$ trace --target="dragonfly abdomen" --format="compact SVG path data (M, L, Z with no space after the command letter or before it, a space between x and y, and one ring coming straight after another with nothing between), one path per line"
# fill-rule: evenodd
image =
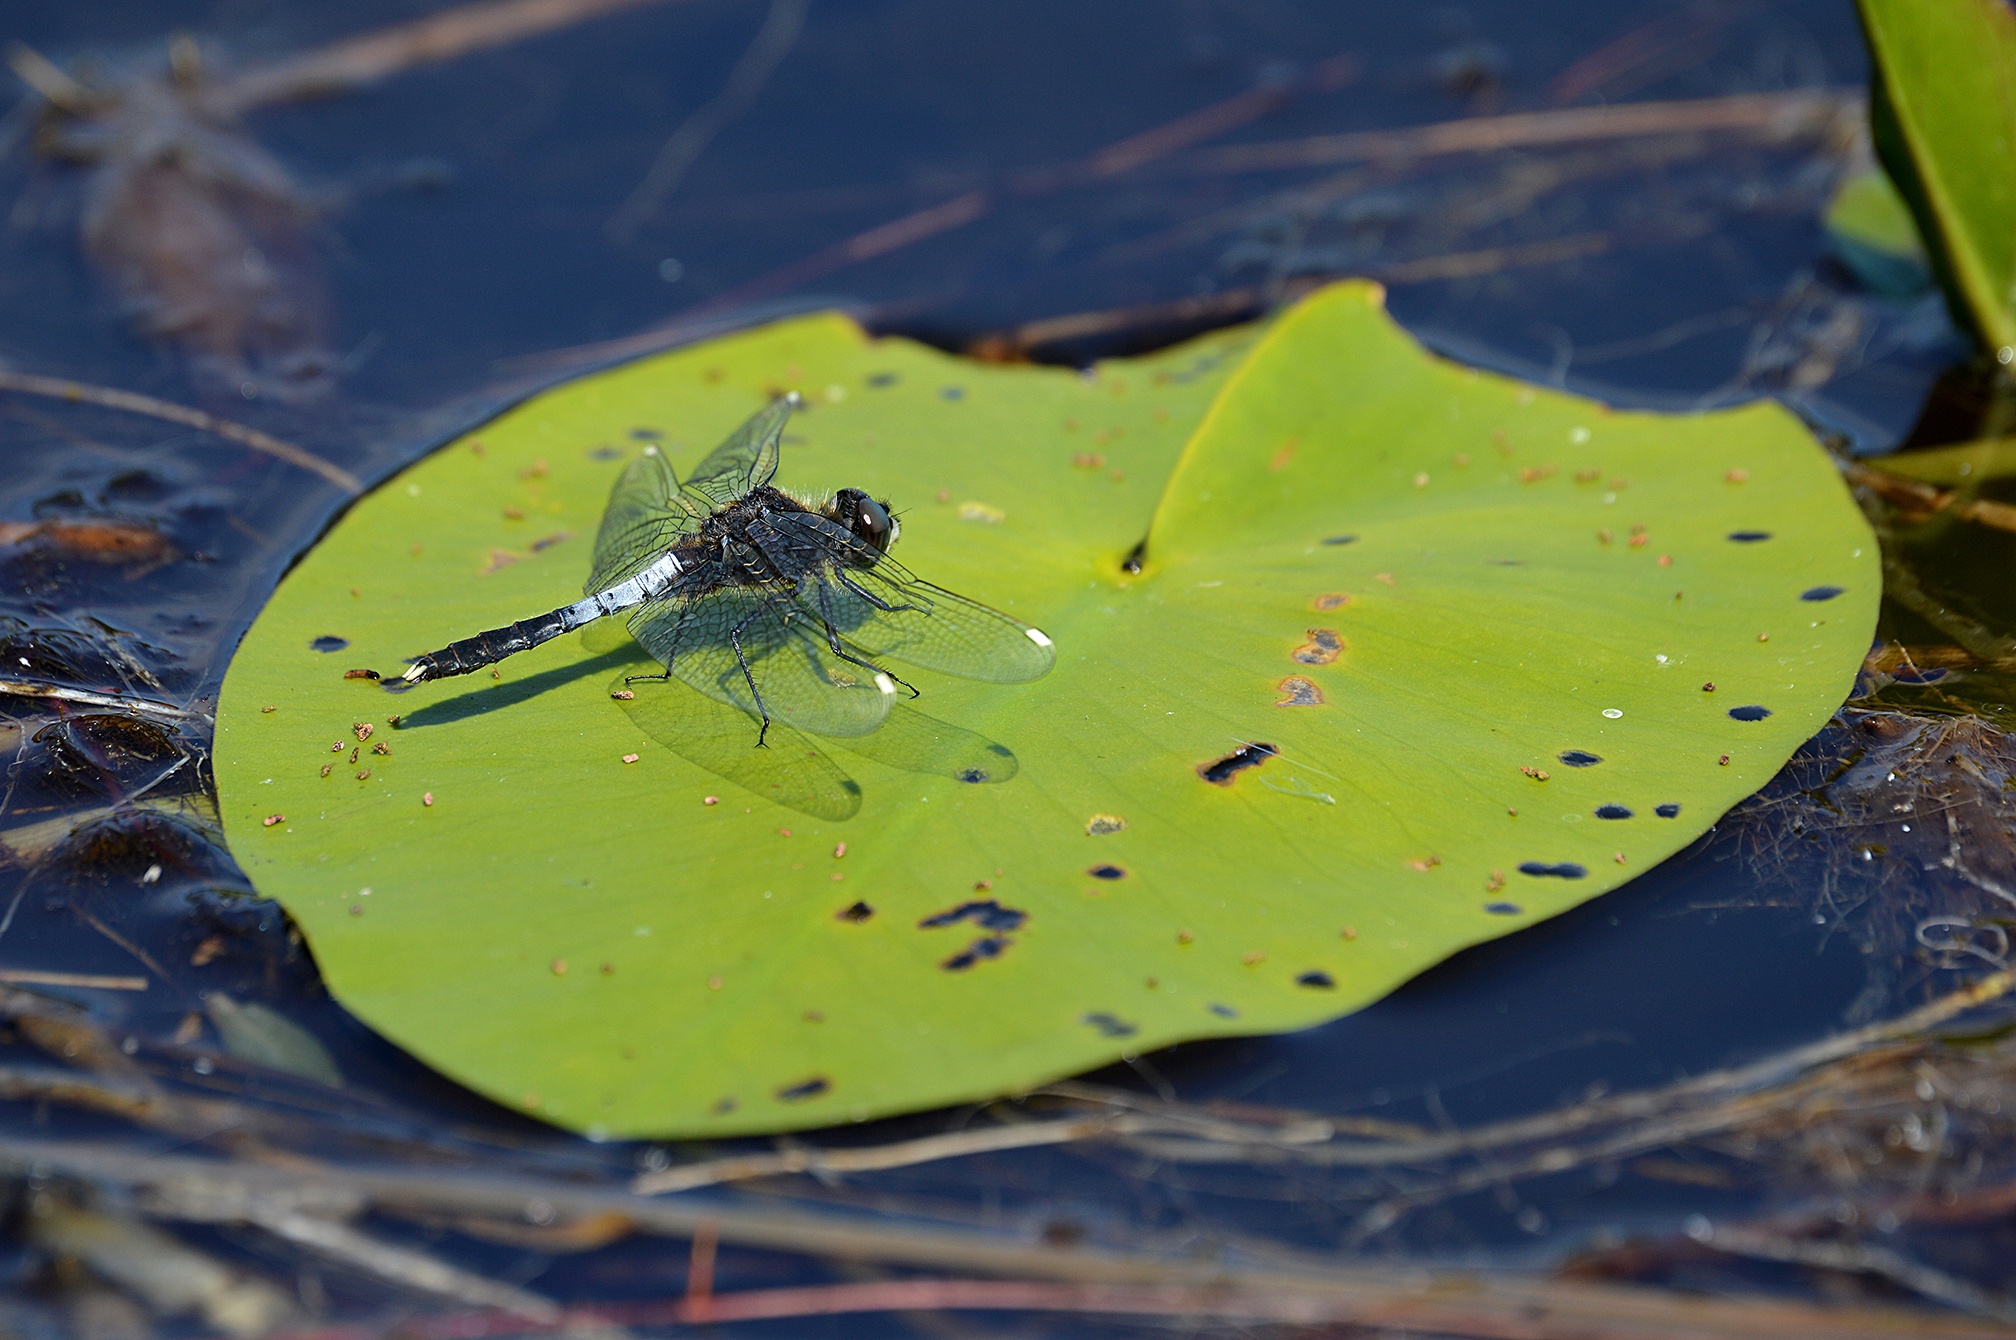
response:
M592 593L582 600L540 616L478 634L416 659L400 677L407 684L469 673L536 646L597 619L633 607L661 593L687 566L670 550L650 566L606 590Z
M574 607L566 607L541 616L483 632L416 659L401 676L402 682L411 683L466 674L541 644L579 625L568 618Z

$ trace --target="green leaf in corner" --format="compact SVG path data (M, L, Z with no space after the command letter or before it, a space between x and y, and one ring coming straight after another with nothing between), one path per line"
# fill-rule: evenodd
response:
M2006 0L1860 0L1860 10L1876 68L1870 95L1872 132L1882 164L1910 208L1956 320L2006 363L2016 346L2016 18Z
M1891 299L1913 299L1924 293L1932 282L1928 261L1907 204L1881 169L1873 166L1842 181L1823 218L1834 254L1870 292Z
M1388 319L1373 286L1325 289L1265 325L1081 372L967 363L826 315L793 320L588 377L523 404L363 498L290 573L242 645L223 692L215 763L229 842L253 880L297 918L334 994L376 1029L462 1082L563 1125L610 1135L706 1136L807 1127L998 1095L1180 1039L1301 1028L1363 1006L1451 952L1546 918L1653 867L1767 779L1840 703L1868 646L1880 589L1876 545L1824 452L1775 404L1680 418L1619 411L1431 358ZM754 721L677 683L623 682L649 665L562 637L467 680L430 681L396 698L346 669L397 670L404 658L576 599L609 486L644 439L683 471L784 388L807 397L781 445L783 487L859 486L901 513L900 559L921 577L1005 610L1056 640L1055 669L1032 683L988 684L905 670L922 693L870 735L829 739L778 728L758 751Z

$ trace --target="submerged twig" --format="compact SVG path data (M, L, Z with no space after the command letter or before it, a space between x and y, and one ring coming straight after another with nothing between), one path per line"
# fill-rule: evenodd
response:
M870 229L788 265L719 294L683 314L682 321L774 296L837 270L899 250L920 241L960 228L990 214L1002 197L1040 195L1129 172L1209 138L1213 138L1280 106L1298 90L1296 85L1274 84L1243 93L1107 146L1066 168L1023 173L999 188L970 191ZM1326 90L1338 87L1355 75L1356 61L1346 55L1320 63L1302 86Z
M533 1202L563 1217L621 1211L642 1231L689 1238L711 1227L722 1240L855 1260L877 1260L997 1274L1004 1281L919 1281L908 1291L877 1283L843 1291L761 1291L745 1295L712 1293L690 1314L684 1300L589 1309L567 1315L567 1321L644 1324L926 1306L990 1306L1018 1309L1203 1316L1386 1326L1474 1335L1615 1337L1687 1334L1709 1340L1777 1333L1875 1340L1907 1329L1917 1336L1968 1338L2005 1334L1967 1319L1871 1308L1843 1311L1794 1302L1681 1297L1662 1291L1505 1273L1451 1272L1393 1264L1349 1266L1328 1255L1279 1253L1272 1268L1254 1269L1229 1260L1203 1260L1177 1244L1164 1251L1045 1246L938 1224L912 1225L830 1214L641 1198L554 1179L475 1175L430 1167L339 1166L296 1158L283 1166L131 1151L89 1142L0 1138L0 1166L95 1179L145 1191L155 1213L217 1222L233 1197L357 1198L390 1210L415 1206L517 1217ZM402 1325L402 1333L420 1336L523 1331L499 1318L463 1317ZM363 1334L317 1328L318 1336Z
M0 371L0 391L8 391L126 411L192 427L272 456L322 477L354 497L364 488L359 478L308 451L254 428L189 407L139 393L40 375Z
M661 148L642 180L608 223L608 233L617 240L627 240L644 220L651 216L677 188L684 175L720 131L747 110L798 37L808 10L810 0L773 0L767 18L715 97L687 118Z
M454 59L469 53L567 27L584 20L663 0L480 0L247 70L218 82L203 94L204 104L217 115L235 116L260 105L326 95L361 87L404 70Z
M1558 146L1604 140L1711 131L1757 133L1773 139L1805 138L1861 116L1862 100L1860 93L1803 90L1784 93L1734 95L1703 99L1634 103L1474 117L1402 129L1345 133L1197 151L1167 165L1169 170L1201 175L1333 166L1344 164Z
M1957 489L1945 489L1884 471L1880 467L1845 460L1841 465L1842 472L1851 484L1868 489L1907 512L1922 516L1941 513L2007 532L2016 532L2016 506L1970 496Z
M243 114L257 106L355 88L403 69L448 59L652 0L485 0L231 75L213 78L193 37L170 42L166 73L136 69L102 85L87 83L17 43L7 55L17 75L43 99L35 143L44 156L89 165L82 180L79 238L86 255L129 309L143 335L180 345L197 377L225 394L303 401L328 393L341 366L324 345L328 301L310 233L320 209L276 157L266 152L242 126Z

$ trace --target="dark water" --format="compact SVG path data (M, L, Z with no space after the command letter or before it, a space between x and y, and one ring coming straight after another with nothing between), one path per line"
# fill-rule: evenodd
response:
M837 302L874 326L963 347L1049 317L1253 293L1255 305L1307 278L1363 272L1389 279L1392 312L1438 350L1628 404L1689 408L1776 394L1865 451L1906 436L1938 372L1963 354L1936 303L1871 299L1832 264L1818 218L1841 164L1816 137L1771 144L1687 135L1390 165L1243 172L1182 157L1104 178L1063 172L1113 143L1259 88L1280 90L1269 109L1202 143L1212 148L1574 105L1859 88L1867 62L1846 0L1730 5L1478 4L1432 10L1322 0L828 1L815 4L766 81L720 121L664 201L611 230L668 135L717 97L772 9L763 3L689 0L622 12L326 97L253 109L243 130L294 175L305 208L293 227L290 281L326 295L315 347L335 370L325 394L291 403L205 374L172 338L145 339L79 252L85 169L36 159L24 110L0 179L14 222L0 237L0 358L6 367L139 391L260 426L371 482L565 365L541 356L682 320L728 322ZM1788 1046L1908 1005L1929 981L1878 964L1898 946L1822 904L1822 865L1760 862L1725 834L1599 902L1448 963L1375 1008L1303 1035L1181 1047L1095 1078L1137 1091L1457 1126L1545 1108L1589 1091L1649 1086ZM344 503L328 481L201 432L101 408L0 397L0 522L113 515L156 528L172 557L110 565L47 549L0 555L0 639L31 660L22 677L126 690L206 711L238 638L279 576ZM0 872L23 893L0 957L104 974L132 967L106 929L182 970L183 999L71 992L172 1070L176 1030L207 988L269 1002L316 1031L349 1075L363 1124L397 1138L493 1141L536 1166L622 1170L638 1153L549 1137L431 1077L347 1021L200 819L105 825ZM1338 1185L1262 1172L1161 1170L1095 1154L1033 1153L863 1180L1009 1228L1066 1221L1090 1235L1246 1233L1322 1250L1348 1239L1357 1204ZM214 70L240 67L425 12L377 0L339 7L234 0L211 4L4 5L0 30L73 71L158 68L170 33L196 33ZM1372 1238L1377 1250L1549 1259L1599 1230L1671 1232L1683 1216L1754 1206L1769 1186L1663 1183L1608 1169L1456 1198ZM59 820L172 759L192 759L153 793L202 792L200 716L162 738L64 755L59 739L20 743L5 807L11 822ZM452 1240L441 1251L582 1298L677 1293L685 1248L647 1239L555 1263ZM972 221L859 263L784 270L870 228L978 192ZM1036 354L1085 358L1187 333L1214 318L1163 311ZM722 1288L822 1277L811 1263L724 1248ZM937 1130L936 1114L853 1137ZM37 1130L32 1103L0 1111L18 1132ZM790 1332L874 1335L872 1320Z

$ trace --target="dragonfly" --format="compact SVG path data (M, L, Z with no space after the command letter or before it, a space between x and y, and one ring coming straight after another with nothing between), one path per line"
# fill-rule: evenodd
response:
M620 647L619 614L629 636L665 668L660 674L632 676L628 681L676 679L761 720L756 744L762 747L774 718L815 734L857 737L881 726L899 687L915 698L919 691L884 665L888 659L985 683L1022 683L1042 677L1054 664L1054 644L1040 629L916 577L888 554L902 528L890 505L852 487L821 498L801 497L773 486L785 424L802 400L790 392L757 413L700 462L682 483L658 446L646 446L617 479L599 528L585 598L542 615L480 633L413 659L393 688L470 673L579 628L591 652Z

